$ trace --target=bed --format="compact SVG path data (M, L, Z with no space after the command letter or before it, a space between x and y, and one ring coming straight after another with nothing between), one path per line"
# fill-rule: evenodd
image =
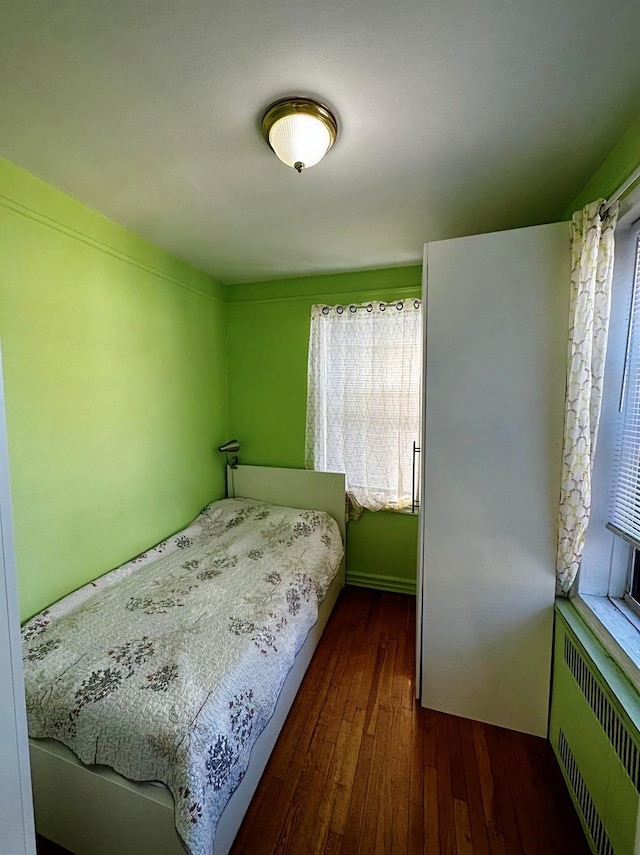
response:
M53 732L41 708L48 698L26 663L31 730L39 736L30 740L36 825L39 833L79 855L180 855L185 851L221 855L228 853L344 581L344 561L329 543L331 526L337 527L344 543L344 477L336 474L241 465L228 473L230 500L211 507L189 528L160 546L173 555L168 564L173 586L167 595L166 585L154 596L155 555L147 555L127 564L102 579L101 609L108 611L114 589L143 622L136 629L143 645L114 644L105 654L120 683L111 697L121 703L128 692L148 720L155 721L158 707L169 704L165 687L175 676L172 663L148 660L153 638L147 627L162 625L171 610L185 616L193 597L205 596L199 591L192 595L185 578L202 588L225 583L238 595L242 590L228 562L234 551L230 536L245 529L253 536L252 519L276 544L283 530L295 565L301 556L313 553L308 529L318 528L339 567L311 582L300 572L274 609L269 622L250 621L237 609L226 609L224 620L229 639L244 634L250 653L237 646L217 658L247 661L267 674L273 651L290 634L297 653L290 653L286 674L259 681L274 687L270 706L247 692L247 683L233 676L225 680L219 700L206 706L221 716L226 714L227 730L210 740L201 726L203 716L197 716L202 751L190 752L201 759L200 771L190 783L194 792L204 777L209 782L200 800L189 790L184 797L177 780L171 779L168 786L153 781L162 779L148 757L132 770L125 762L101 765L116 741L124 746L123 757L128 757L137 732L134 726L112 730L108 751L100 745L98 730L106 726L93 720L95 710L110 703L90 679L72 681L79 710L56 725L67 731ZM262 589L258 601L277 584L279 569L265 563L272 553L247 541ZM186 541L197 543L203 526L217 530L223 549L199 565ZM26 625L27 647L38 666L39 649L44 645L45 657L56 655L46 634L38 635L38 619ZM72 596L72 602L58 608L72 609L87 596L92 604L95 593L83 590ZM175 704L169 706L176 721L190 713ZM253 729L254 742L244 744L237 735ZM306 624L295 630L293 617L306 612ZM197 636L190 667L197 668L197 642L207 640ZM251 590L240 595L244 608L250 607ZM147 590L128 590L126 585L141 584L144 575ZM189 816L197 818L191 830L184 828ZM86 762L58 740L63 737ZM174 823L181 815L181 838ZM225 765L236 770L224 779ZM285 522L285 508L296 508ZM69 726L80 732L69 738ZM162 752L152 762L162 764ZM328 513L335 523L317 512ZM222 623L221 615L209 622ZM109 766L120 766L121 775ZM90 703L82 702L88 691ZM207 794L216 789L213 801Z

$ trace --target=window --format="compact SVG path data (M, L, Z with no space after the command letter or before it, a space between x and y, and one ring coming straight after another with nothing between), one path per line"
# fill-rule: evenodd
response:
M626 476L621 480L617 477L622 471L622 439L625 429L625 412L631 415L633 397L640 394L640 313L634 323L632 307L640 298L640 288L634 290L638 253L637 228L631 224L639 215L632 210L620 215L615 234L615 256L611 300L611 310L603 387L602 410L591 483L591 510L578 581L579 596L611 597L618 603L623 599L629 578L632 547L626 534L625 505L627 501L618 490L626 485ZM631 452L633 438L629 434L625 447Z
M413 299L388 304L379 302L345 306L312 306L309 350L306 437L306 464L308 468L345 473L348 493L354 508L410 510L414 499L414 445L420 440L420 392L422 355L421 336L421 300Z
M640 597L640 558L636 558L634 538L628 527L634 525L635 507L640 508L639 448L633 451L634 407L640 406L640 290L638 233L640 224L640 190L635 190L621 208L615 235L615 256L601 418L591 484L591 511L577 585L579 595L574 601L584 618L602 640L610 654L640 690L640 616L634 608L634 601Z
M624 599L636 610L640 610L640 479L640 239L635 237L635 259L630 304L630 311L619 406L622 415L618 430L615 476L612 487L611 506L608 528L632 546L625 586Z

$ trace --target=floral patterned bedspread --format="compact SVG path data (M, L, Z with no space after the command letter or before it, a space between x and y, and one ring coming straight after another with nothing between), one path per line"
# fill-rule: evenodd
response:
M318 607L337 572L344 551L337 524L328 514L279 507L247 499L229 499L210 504L187 529L50 607L26 623L22 630L29 733L36 738L53 738L65 744L86 764L105 764L134 781L158 781L167 785L174 796L176 828L190 855L210 855L217 822L230 796L243 778L253 744L272 715L283 682L318 613Z

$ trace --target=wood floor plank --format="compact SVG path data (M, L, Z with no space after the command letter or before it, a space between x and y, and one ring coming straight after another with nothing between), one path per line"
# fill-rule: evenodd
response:
M424 763L424 767L437 768L437 745L438 737L436 725L437 720L430 710L422 710L423 753ZM417 700L414 705L417 707Z
M299 851L299 840L305 840L308 854L316 852L320 837L323 842L328 830L328 818L320 813L317 797L318 792L324 792L326 777L331 758L333 747L324 740L325 728L319 724L315 730L304 761L297 784L291 796L284 823L274 851L286 855L296 855ZM308 809L310 802L314 806L313 812Z
M340 651L336 647L327 659L327 663L321 674L312 674L310 679L307 683L311 701L305 718L299 731L296 746L296 750L306 751L311 742L330 688L332 684L340 656Z
M390 851L390 828L387 821L387 815L392 803L391 782L389 763L388 747L391 737L391 716L388 704L380 706L379 701L385 694L380 692L381 677L378 681L375 692L374 713L376 724L375 731L372 735L372 751L367 783L367 788L357 851L363 855L379 851ZM379 671L382 676L384 665ZM389 648L385 646L387 653Z
M393 671L392 680L392 701L394 706L399 707L401 706L411 711L413 704L414 681L411 677L406 668L407 656L408 634L406 627L406 610L403 618L405 621L405 629L402 636L397 639L396 654L396 660Z
M534 738L522 738L521 734L509 733L509 739L512 755L509 769L517 773L518 781L516 786L519 793L520 800L526 805L528 818L533 838L529 845L529 850L536 852L540 855L554 855L558 851L556 839L552 828L550 836L541 838L538 834L538 829L546 823L546 812L545 795L546 787L540 788L540 781L532 764L529 751L529 741ZM528 792L534 793L536 798L527 798Z
M391 756L388 760L391 776L391 803L393 807L393 819L391 825L392 852L408 852L409 830L410 791L412 719L411 712L400 705L389 710L391 718L391 734L387 751L387 757L391 751Z
M410 799L411 803L421 806L423 802L423 784L424 778L423 767L427 765L424 758L424 734L425 730L424 721L424 710L416 706L416 710L412 711L411 722L412 727L411 731L410 760Z
M491 855L506 855L506 850L495 790L495 784L486 737L485 726L478 722L472 722L471 725L480 785L483 809Z
M377 653L380 643L380 623L376 619L376 610L371 603L361 626L355 629L358 635L354 642L351 653L351 667L352 673L347 702L342 716L348 720L352 720L356 709L367 709L368 704L377 664ZM372 651L376 652L372 656Z
M438 808L440 832L440 849L441 855L456 855L455 824L453 807L448 731L448 718L445 714L436 712L430 714L435 717L436 723L437 742L436 746L438 779Z
M323 706L323 702L332 679L334 670L338 659L338 651L327 644L318 649L309 667L287 718L287 726L283 730L273 752L270 762L274 774L283 779L288 775L288 764L299 747L304 751L308 747Z
M350 681L346 675L351 666L351 649L356 636L352 630L341 635L340 651L330 680L335 689L327 693L318 719L319 723L327 727L327 741L332 743L336 740L349 694L350 686Z
M527 799L526 794L525 782L522 776L522 769L516 749L516 743L523 744L522 735L511 731L506 731L501 734L505 751L504 764L518 826L523 849L525 855L538 855L542 848L538 839L532 811L535 799Z
M425 855L439 855L440 851L439 793L438 774L437 768L430 766L425 766L424 771L424 851Z
M451 774L451 780L452 798L466 802L467 798L467 793L464 764L461 746L460 735L460 719L451 716L447 718L448 732L449 754L449 763Z
M463 760L469 817L473 846L474 855L490 855L488 828L484 813L479 769L473 739L472 722L467 719L458 718L461 750Z
M370 815L365 809L365 830L360 851L365 855L371 852L381 852L406 851L406 833L403 841L405 849L393 850L393 831L401 826L396 820L396 811L408 814L408 798L405 804L396 802L397 795L394 790L393 764L389 758L388 747L392 741L393 715L389 706L382 706L378 712L378 726L374 741L374 754L370 776L370 781L375 783L370 801L374 814ZM366 832L370 824L375 831L373 848L367 847ZM373 796L373 792L377 792L377 797Z
M353 788L350 799L346 825L343 835L342 855L353 855L358 851L364 814L369 776L373 751L373 737L363 733Z
M590 853L548 741L421 708L413 697L415 600L408 596L347 587L340 598L304 680L231 851L232 855L406 855L586 855ZM66 855L39 838L38 855Z
M468 807L467 802L459 799L455 798L454 803L455 834L457 855L474 855L474 848L472 844Z
M235 851L257 855L268 855L275 851L306 757L303 752L294 752L289 765L289 772L284 780L272 775L268 766L248 810L234 844ZM264 791L264 798L260 799L261 792Z
M348 733L346 743L339 766L336 762L336 770L334 780L337 788L333 806L331 822L331 830L342 838L346 824L350 801L356 777L361 744L364 733L365 709L356 710L355 718L350 722L343 720L343 724L348 728ZM334 757L339 753L338 745Z
M378 711L382 704L390 705L393 680L393 670L397 645L396 640L388 639L383 640L380 647L376 672L375 690L371 692L368 708L368 714L367 733L371 736L375 735Z
M422 855L424 850L425 834L424 814L422 804L418 805L410 801L409 810L408 833L408 845L407 852L411 855Z
M264 814L263 819L259 824L251 821L251 814L262 815L263 804L278 806L286 803L287 796L284 792L284 781L274 776L270 776L260 788L260 793L256 793L259 801L254 800L247 814L246 818L236 838L234 846L239 851L256 853L254 855L267 855L274 852L281 832L284 818L286 811L277 809Z
M342 837L331 829L330 828L325 845L323 855L339 855L342 848Z
M505 732L498 728L485 725L484 730L491 761L491 768L495 785L496 803L499 812L506 850L509 855L524 855L521 837L513 805L511 789L504 761L509 762L509 754L506 750L504 742Z
M423 852L423 846L425 834L424 798L423 737L424 733L423 720L423 710L417 706L412 715L411 744L409 749L410 757L409 819L409 851L412 855Z

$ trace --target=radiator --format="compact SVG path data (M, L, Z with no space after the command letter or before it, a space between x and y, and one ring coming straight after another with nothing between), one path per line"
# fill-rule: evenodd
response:
M581 821L590 846L594 855L640 855L638 828L640 801L640 706L637 695L569 603L560 603L556 609L550 739L567 786Z

